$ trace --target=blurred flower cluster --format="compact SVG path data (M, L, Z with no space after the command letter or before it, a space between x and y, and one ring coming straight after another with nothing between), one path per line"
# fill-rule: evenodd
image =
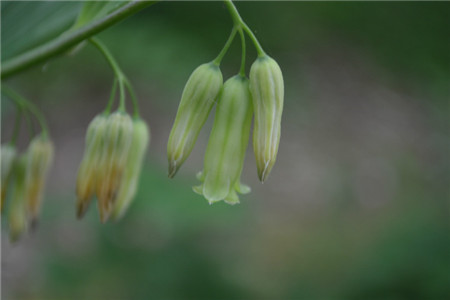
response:
M142 166L150 138L150 132L146 122L139 117L139 111L136 97L130 83L119 67L112 55L103 43L93 37L91 42L103 55L113 69L115 77L110 98L105 110L94 118L89 125L87 130L85 152L78 173L76 190L77 196L77 217L82 218L86 212L94 194L97 198L101 223L106 222L110 217L114 220L118 220L123 216L136 194ZM126 111L125 100L125 90L127 90L134 106L134 115L130 116ZM116 89L119 85L119 104L116 112L111 113L111 108L116 97Z
M100 114L91 121L87 131L85 153L79 169L76 189L78 198L77 203L77 215L80 219L88 208L94 194L97 196L101 222L106 222L110 216L116 220L122 216L136 194L139 177L145 153L149 140L149 129L145 122L139 118L132 119L129 115L123 112L115 112L111 114Z
M53 159L54 151L53 144L50 139L43 119L36 107L14 92L2 86L2 91L16 102L18 113L12 139L7 143L1 145L1 183L0 190L1 196L1 213L7 212L8 227L11 241L16 241L30 227L35 228L39 217L47 175ZM34 130L30 119L28 117L32 137L27 149L20 154L16 144L23 112L27 114L34 115L38 120L41 126L42 132L34 136Z

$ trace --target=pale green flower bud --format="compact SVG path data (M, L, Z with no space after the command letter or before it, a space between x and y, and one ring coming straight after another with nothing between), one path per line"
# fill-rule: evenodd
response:
M84 155L78 172L76 192L77 194L77 215L79 219L84 215L90 203L92 197L95 193L98 174L98 165L102 155L103 140L105 135L107 119L106 115L97 115L89 124L86 136L86 143Z
M268 176L276 160L280 137L281 120L283 108L284 94L284 86L282 73L276 61L266 55L257 59L253 64L250 71L250 89L252 94L254 114L253 145L259 178L263 183Z
M3 211L4 203L6 196L7 187L16 155L16 148L10 144L2 145L0 150L1 152L0 165L1 163L1 187L0 185L1 201L0 212Z
M26 169L28 157L24 155L16 159L13 167L12 180L12 185L11 202L10 206L8 210L8 222L9 228L10 240L14 242L26 231L27 227L26 202Z
M167 150L169 166L169 177L172 178L189 155L193 148L202 127L207 119L222 86L223 82L222 74L218 66L213 63L207 63L199 66L191 75L184 89L175 120L174 124L169 137Z
M31 142L27 151L26 182L26 199L27 211L29 216L33 222L36 221L40 208L46 180L49 168L53 159L54 148L52 143L47 137L41 136L36 136Z
M135 119L133 122L133 131L131 145L128 155L126 166L122 178L122 180L113 209L111 216L114 220L120 219L126 211L134 197L137 191L138 184L142 166L147 147L150 139L149 129L146 123L140 119Z
M210 204L222 200L230 204L235 204L240 202L236 192L247 193L250 191L249 187L240 184L240 174L241 174L251 126L252 112L251 98L248 81L245 77L239 76L234 76L225 82L224 86L217 105L215 118L205 155L204 168L203 172L197 176L204 184L194 187L194 191L202 195L208 200Z
M98 173L96 193L98 200L98 204L100 215L101 222L106 222L112 210L120 185L122 176L125 168L132 139L133 128L133 124L132 120L128 114L120 112L115 112L108 117L105 131L104 142L101 158L98 167Z

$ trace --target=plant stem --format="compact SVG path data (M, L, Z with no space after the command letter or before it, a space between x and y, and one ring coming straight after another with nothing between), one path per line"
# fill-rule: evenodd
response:
M107 106L104 112L105 114L109 114L111 110L112 106L113 105L116 94L117 86L117 78L114 78L114 80L111 92L109 101L108 102Z
M28 110L24 110L24 116L27 124L29 128L30 138L32 138L35 134L35 130L33 126L32 120L30 114L30 112Z
M135 118L139 118L140 115L139 110L137 98L135 94L134 90L126 77L124 82L130 96L132 100L133 109L133 113Z
M220 64L224 56L228 50L235 36L237 30L236 26L234 26L231 32L229 37L220 53L219 54L213 61L213 63L220 67Z
M105 58L113 70L115 77L119 85L119 96L120 94L119 102L119 106L118 110L125 113L125 91L124 86L126 79L124 74L115 60L110 52L107 48L99 39L93 37L88 40L102 53Z
M242 28L239 28L239 33L241 38L242 48L242 54L240 71L240 75L243 77L245 77L245 67L246 51L246 47L245 36L243 32Z
M249 27L248 26L243 20L240 15L235 6L231 0L226 0L224 1L227 7L235 25L235 26L242 27L242 28L249 36L253 43L255 47L259 57L262 57L266 55L265 51L263 49L259 43L256 37Z
M42 131L43 136L47 136L48 134L48 128L44 117L38 108L31 102L27 100L12 90L7 87L3 85L1 87L1 91L8 97L15 102L20 106L29 111L35 116L38 121Z
M124 79L124 78L125 77L122 77L118 79L119 85L119 104L118 111L122 112L126 112L125 99Z
M122 20L153 4L158 1L132 1L101 19L89 25L83 27L71 33L61 35L55 39L45 44L31 50L23 54L6 61L2 64L1 79L5 79L19 72L45 61L50 58L64 52L84 40L96 34Z
M102 54L105 58L113 70L115 76L119 81L119 78L123 77L123 73L115 60L110 52L107 48L98 38L93 37L88 40L102 53Z
M16 106L17 110L16 115L13 132L12 138L10 143L13 145L15 145L17 140L18 135L20 131L20 123L23 111L22 107L19 105Z

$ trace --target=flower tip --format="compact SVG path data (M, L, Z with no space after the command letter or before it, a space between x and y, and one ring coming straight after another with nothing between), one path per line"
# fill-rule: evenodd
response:
M237 204L241 204L240 203L239 199L237 202L231 201L229 201L225 200L224 202L228 204L233 206Z
M179 168L179 165L178 167L176 161L170 161L169 164L168 176L169 178L173 178L176 174Z
M82 219L84 216L86 212L86 207L85 207L82 205L77 205L77 209L76 214L77 219Z
M108 215L104 214L105 213L100 213L100 221L103 225L104 224L106 223L108 219Z
M98 207L100 208L99 211L100 222L103 224L104 224L108 221L110 214L105 208Z
M270 173L271 169L269 162L266 162L263 169L258 171L258 176L261 183L264 183L268 177Z
M32 219L30 221L30 228L32 232L36 231L38 227L39 223L39 221L37 217L32 217Z

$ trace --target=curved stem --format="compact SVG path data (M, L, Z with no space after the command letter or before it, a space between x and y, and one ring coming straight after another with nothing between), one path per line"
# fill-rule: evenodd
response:
M22 108L20 105L17 105L17 109L14 126L12 138L10 143L13 145L15 145L20 131L20 123L22 116L23 109Z
M235 25L236 26L242 26L242 29L248 34L254 45L257 51L259 57L265 56L266 54L254 34L248 26L243 20L240 15L235 6L231 0L225 0L225 3L227 7Z
M35 116L38 121L42 131L43 136L47 136L48 134L48 128L44 117L38 108L31 102L27 100L12 90L7 87L3 85L1 87L1 91L12 100L19 104L20 105L24 108L28 110Z
M98 38L94 37L93 37L88 40L102 53L102 54L105 58L113 70L117 79L121 78L120 77L124 75L119 66L108 49L107 48Z
M99 20L65 35L64 34L49 42L43 45L33 49L23 54L6 61L2 63L1 78L5 79L19 72L29 68L35 65L43 62L52 57L62 53L68 50L82 41L96 34L122 20L153 4L158 1L133 1L118 9L110 14Z
M245 67L246 51L246 47L245 36L243 32L242 28L239 28L239 33L241 38L242 48L242 54L240 71L240 75L243 77L245 77Z
M29 129L30 134L30 138L31 138L35 135L35 131L30 114L31 113L27 110L24 110L24 116Z
M132 100L133 110L134 111L133 113L135 118L139 118L140 115L139 110L137 98L135 94L134 90L131 85L128 79L126 79L126 77L124 82L130 96Z
M120 94L119 100L119 104L118 111L123 112L127 111L126 110L125 101L125 93L124 82L125 78L123 76L119 78L118 77L119 89L119 96Z
M105 58L113 70L115 77L119 85L119 96L120 94L119 102L119 106L118 110L122 112L126 112L125 103L125 92L124 85L127 80L125 76L117 63L110 52L107 48L99 39L93 37L88 40L102 53Z
M213 61L213 63L220 67L220 64L224 56L228 50L235 36L237 30L236 26L234 26L231 32L229 37L220 53L219 54Z
M111 91L110 98L104 112L105 114L109 114L111 110L112 106L113 105L116 94L117 86L117 78L114 78L112 89Z

